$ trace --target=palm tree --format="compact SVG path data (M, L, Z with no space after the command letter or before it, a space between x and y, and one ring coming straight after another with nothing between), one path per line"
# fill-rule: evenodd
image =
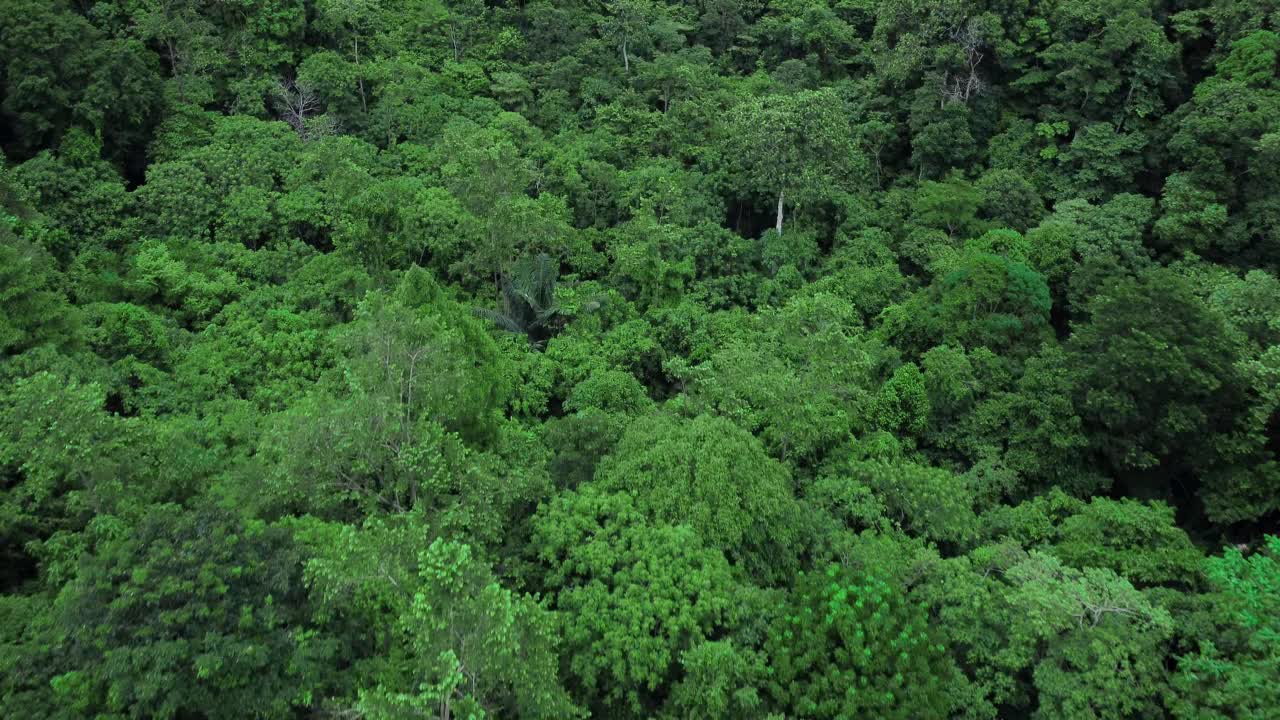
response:
M555 299L555 291L559 271L558 264L545 253L536 256L520 258L500 280L500 308L496 310L477 308L475 312L506 331L527 335L531 343L540 347L552 333L560 311Z

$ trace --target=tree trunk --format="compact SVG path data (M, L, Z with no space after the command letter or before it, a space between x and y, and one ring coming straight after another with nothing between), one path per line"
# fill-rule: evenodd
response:
M784 214L784 191L780 191L777 205L776 224L775 229L777 234L781 235L783 226Z
M354 35L355 60L357 68L357 81L362 103L362 112L367 115L368 111L366 93L360 66L360 60L358 40L358 35Z
M177 52L172 38L166 40L170 65L172 74L177 82L180 102L186 103L185 90L185 84L184 79L178 70L178 63Z
M625 72L629 75L629 59L627 51L627 43L625 39L622 43L622 53L623 55Z

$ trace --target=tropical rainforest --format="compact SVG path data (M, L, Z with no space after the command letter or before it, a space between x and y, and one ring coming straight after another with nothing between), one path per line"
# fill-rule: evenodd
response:
M1280 710L1280 2L1274 0L0 0L0 717L163 720L479 718L1276 720Z

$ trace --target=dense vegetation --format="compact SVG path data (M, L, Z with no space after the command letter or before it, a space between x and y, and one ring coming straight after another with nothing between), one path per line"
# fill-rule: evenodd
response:
M1276 718L1280 701L1280 4L1270 0L527 0L0 0L0 716L7 718L907 718Z

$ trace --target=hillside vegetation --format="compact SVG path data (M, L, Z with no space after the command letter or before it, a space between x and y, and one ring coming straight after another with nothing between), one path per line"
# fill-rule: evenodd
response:
M790 719L1275 720L1280 712L1280 3L1254 0L0 0L0 717L18 720Z

